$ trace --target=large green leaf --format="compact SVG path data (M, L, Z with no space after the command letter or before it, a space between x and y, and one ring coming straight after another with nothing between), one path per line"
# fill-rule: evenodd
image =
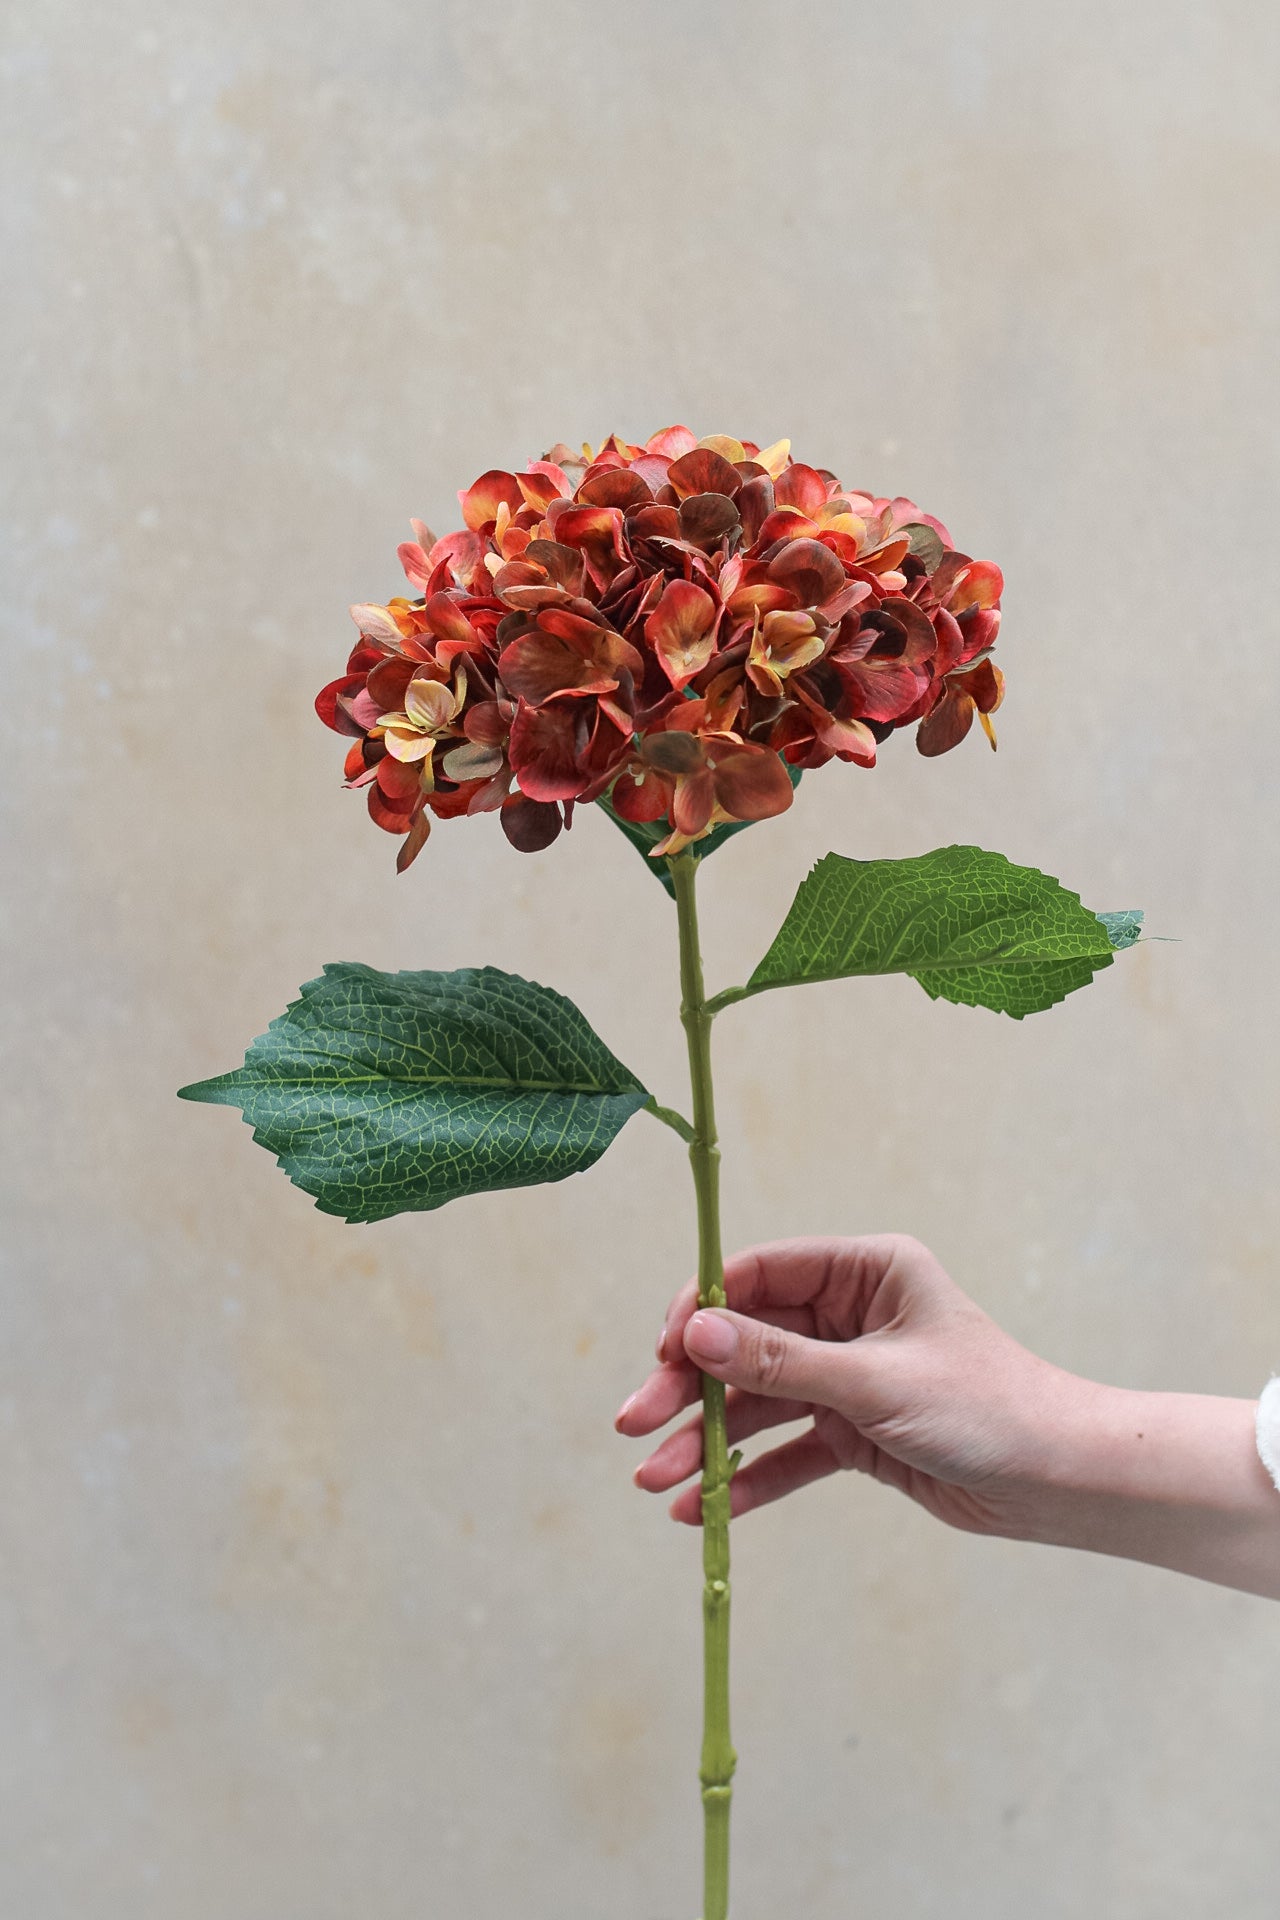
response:
M744 989L731 990L722 1001L784 985L870 974L907 973L932 996L1004 1012L1016 1018L1053 1006L1112 962L1113 952L1137 939L1142 915L1135 910L1101 917L1083 907L1078 896L1036 869L1017 866L998 853L956 845L913 858L865 862L828 854L803 881L781 930Z
M643 857L649 869L660 881L670 896L674 899L674 885L665 859L651 857L651 850L671 831L667 820L636 824L617 815L606 794L597 803ZM753 821L731 821L716 827L696 844L696 852L702 860L716 850L729 838L758 823ZM802 770L784 763L794 791L800 782Z
M465 1194L560 1180L593 1164L649 1094L607 1048L571 1001L551 990L493 968L383 973L358 963L330 964L249 1049L242 1069L180 1090L184 1099L239 1106L258 1143L273 1151L294 1183L315 1197L319 1210L355 1221L375 1221L403 1211L432 1209Z

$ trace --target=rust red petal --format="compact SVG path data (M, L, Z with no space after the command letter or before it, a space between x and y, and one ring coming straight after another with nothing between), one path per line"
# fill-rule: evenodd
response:
M653 503L653 491L638 474L626 468L603 470L586 478L577 490L576 499L590 505L626 509Z
M396 872L403 873L411 865L426 842L431 830L431 814L423 808L413 823L396 857Z
M726 812L738 819L760 820L782 813L792 805L793 787L777 753L762 747L744 746L716 756L713 776L716 799Z
M391 658L379 663L368 675L367 692L380 713L399 712L403 708L404 694L420 663L408 658Z
M846 575L840 560L821 542L813 538L801 537L789 541L769 563L769 577L795 595L801 607L817 607L837 594L846 584Z
M348 706L340 703L349 701L364 688L366 677L364 673L346 675L324 687L316 697L314 705L318 716L331 730L349 736L360 736L365 730L353 719Z
M904 717L916 703L927 684L926 677L898 660L869 658L860 664L839 666L840 675L851 696L856 716L862 719L889 722Z
M388 808L409 813L421 794L421 764L401 762L387 754L378 764L376 770L377 783Z
M973 699L966 693L956 691L953 683L948 683L942 697L920 724L915 738L918 751L927 757L936 757L956 746L969 733L975 710Z
M681 537L709 554L740 526L738 511L733 501L719 493L705 493L690 496L682 502L678 512Z
M784 469L775 482L775 496L778 506L787 506L795 508L805 515L812 516L827 502L828 486L818 471L801 463L793 462Z
M667 475L667 482L681 501L696 494L717 493L733 498L741 489L744 480L733 464L711 449L700 447L673 460Z
M535 539L530 541L524 552L524 560L542 567L551 583L562 588L571 595L580 595L584 584L585 568L581 552L555 541L543 539Z
M534 800L522 794L514 794L503 803L499 814L505 837L516 850L524 852L538 852L551 845L561 832L563 823L560 806Z
M582 551L588 571L599 586L607 587L621 570L626 557L621 512L612 508L570 505L556 516L554 527L556 541Z
M661 818L667 813L674 789L672 781L656 770L640 766L633 772L625 770L615 781L610 794L610 804L619 816L634 823L647 823Z
M692 582L677 580L667 585L656 609L644 622L645 635L674 688L683 688L708 664L714 651L718 607L710 594Z
M511 642L500 654L499 669L503 683L509 692L534 707L558 695L610 691L617 686L616 677L569 642L550 634L532 633Z
M394 808L389 805L376 782L367 787L367 804L369 813L374 822L385 831L396 834L406 834L413 823L410 810Z
M672 824L678 832L687 835L699 835L710 822L717 796L716 778L709 769L678 778L670 810Z
M773 481L766 473L748 478L737 497L737 504L744 531L744 539L749 546L758 539L761 528L775 509L776 501Z
M575 798L588 784L589 775L580 762L587 744L587 720L580 701L571 700L533 706L522 700L512 725L508 752L520 791L534 800L553 801Z

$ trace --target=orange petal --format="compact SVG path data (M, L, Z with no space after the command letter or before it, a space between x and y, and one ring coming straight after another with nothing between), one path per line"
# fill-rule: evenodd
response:
M958 615L970 606L991 608L998 604L1003 590L1003 578L1000 568L993 563L974 560L959 577L948 603L951 611Z
M524 496L516 476L496 468L485 473L469 489L459 493L466 527L478 533L486 531L495 524L500 504L505 503L512 514L524 504Z

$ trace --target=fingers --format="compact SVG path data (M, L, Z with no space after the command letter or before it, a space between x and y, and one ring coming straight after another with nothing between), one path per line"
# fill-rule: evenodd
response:
M793 1309L806 1307L825 1284L836 1250L847 1243L834 1240L801 1239L769 1243L740 1251L725 1260L724 1283L727 1304L738 1312L751 1313L774 1307ZM671 1302L659 1347L660 1357L670 1358L680 1352L684 1328L697 1307L697 1282L688 1281Z
M657 1430L698 1399L701 1392L701 1379L697 1370L685 1360L680 1365L663 1365L655 1369L620 1409L615 1419L615 1430L629 1437L639 1437Z
M735 1518L837 1471L840 1464L829 1446L812 1430L771 1450L736 1472L731 1483L731 1514ZM669 1509L672 1518L686 1525L701 1525L701 1488L696 1484L684 1489Z
M703 1454L703 1422L700 1414L672 1434L637 1468L634 1478L637 1486L648 1492L665 1492L701 1469ZM726 1399L726 1424L729 1444L733 1445L771 1427L802 1419L810 1412L806 1403L764 1399L743 1394L731 1389Z
M624 1404L615 1418L616 1430L630 1437L639 1437L655 1431L698 1398L701 1384L700 1374L683 1350L682 1344L675 1349L675 1355L653 1371L640 1387ZM794 1330L808 1330L810 1322L804 1309L773 1311L767 1316L771 1323Z
M770 1398L813 1403L845 1412L857 1394L858 1381L865 1364L857 1343L814 1339L722 1308L696 1311L684 1329L684 1350L699 1367L732 1386Z
M728 1259L723 1272L727 1306L734 1311L756 1315L774 1308L807 1310L815 1322L811 1330L831 1339L850 1339L887 1321L903 1308L952 1285L928 1249L907 1236L890 1234L840 1238L802 1238L767 1243L738 1252ZM697 1308L697 1287L692 1281L683 1286L670 1304L659 1346L659 1358L679 1356L685 1326Z

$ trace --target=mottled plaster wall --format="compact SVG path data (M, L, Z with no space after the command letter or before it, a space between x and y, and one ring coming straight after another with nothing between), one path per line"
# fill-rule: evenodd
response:
M515 857L489 822L444 831L400 882L309 707L349 644L345 603L396 591L395 545L411 512L448 525L455 487L547 444L668 423L794 440L860 482L917 496L1008 571L1002 746L925 764L900 740L874 775L835 769L706 871L711 975L741 976L817 853L895 854L971 839L1062 873L1099 907L1139 904L1177 944L1147 946L1052 1016L1020 1026L930 1003L907 982L781 995L726 1016L720 1055L729 1236L910 1227L1020 1336L1062 1362L1125 1382L1251 1393L1280 1355L1276 826L1277 13L1259 4L1012 5L530 4L15 4L3 18L6 743L3 1293L0 1297L0 1913L8 1920L680 1919L695 1905L696 1544L629 1488L630 1449L609 1428L688 1262L690 1207L676 1143L639 1121L591 1176L357 1231L317 1215L226 1112L179 1108L174 1087L227 1064L323 960L513 966L568 991L653 1086L680 1087L668 902L602 818L536 860ZM739 1919L1272 1915L1278 1616L1263 1603L1128 1566L951 1536L880 1488L842 1480L742 1526L738 1555Z

